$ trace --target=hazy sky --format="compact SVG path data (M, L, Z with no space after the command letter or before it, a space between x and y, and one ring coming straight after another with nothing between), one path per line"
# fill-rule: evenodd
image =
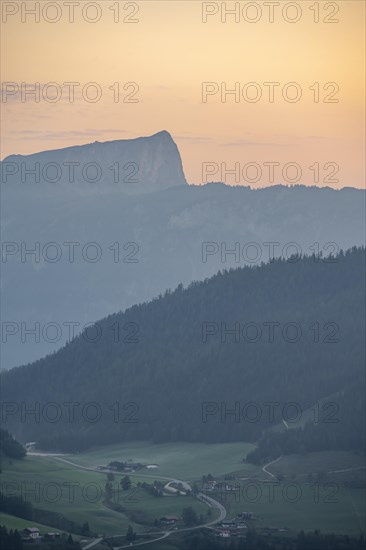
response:
M234 177L219 173L222 162L231 170L239 162L241 184L262 186L270 184L268 163L280 163L274 167L274 183L282 183L296 177L295 167L282 168L288 163L297 163L302 169L301 183L312 185L319 174L319 185L364 187L364 17L365 5L364 1L318 2L303 0L296 2L202 2L195 0L120 2L115 1L89 2L74 2L40 2L40 22L22 9L23 2L2 2L2 158L11 153L28 153L90 142L132 138L166 129L172 134L180 150L187 179L193 183L202 183L202 163L213 163L211 170L218 170L210 179L235 183ZM21 97L21 82L30 87L39 81L41 94L39 103L30 95ZM44 86L51 81L59 85L60 101L51 102L42 97L42 91L52 101L56 88ZM240 20L236 23L234 15L228 15L225 23L222 3L229 11L238 4ZM73 104L65 82L77 82ZM85 84L96 82L102 95L99 101L91 103L97 88ZM213 94L202 100L203 82L212 83L207 88ZM236 88L238 95L220 96L226 84L227 90ZM269 101L270 82L275 82L273 103ZM12 85L3 83L14 82L20 90L11 96ZM120 88L119 102L115 102L118 83ZM291 102L297 93L302 95L298 102ZM34 9L35 2L26 2L28 9ZM218 12L207 16L207 22L203 22L205 12ZM70 22L72 7L74 3L74 23ZM120 22L115 22L118 4ZM94 23L87 22L95 17L100 19ZM290 82L298 85L283 88ZM129 97L136 102L123 102Z

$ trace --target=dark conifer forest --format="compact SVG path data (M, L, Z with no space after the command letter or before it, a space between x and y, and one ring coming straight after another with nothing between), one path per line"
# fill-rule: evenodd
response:
M6 427L22 442L35 441L44 449L71 451L86 449L91 446L133 440L211 442L260 441L259 446L250 459L257 463L277 454L338 448L357 450L364 448L364 347L362 336L365 329L365 248L354 248L331 258L309 256L275 260L257 267L246 267L219 273L210 279L191 284L185 289L181 285L148 303L144 303L103 319L53 354L30 365L15 368L1 375L3 401L2 418ZM295 429L280 430L274 434L270 429L284 420L289 424L303 420Z

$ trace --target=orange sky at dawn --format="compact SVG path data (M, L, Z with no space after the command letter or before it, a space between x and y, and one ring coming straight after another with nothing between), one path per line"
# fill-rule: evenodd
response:
M364 187L364 90L365 2L357 0L330 2L299 1L205 2L194 0L149 0L134 2L76 0L72 2L2 2L2 141L1 158L14 153L23 154L98 141L133 138L152 134L164 129L171 133L181 152L185 174L189 183L203 183L202 165L209 162L214 173L209 179L259 187L274 183L291 183L292 168L286 172L285 165L295 163L302 168L299 183L340 188L345 186ZM31 94L21 96L21 82L29 88L38 81L41 96L38 103ZM221 163L230 171L239 162L239 181L221 170ZM66 82L76 82L74 102L70 101ZM25 3L29 10L38 8L40 20L23 10ZM269 178L268 163L276 163L273 182ZM100 90L101 98L93 103L93 92ZM210 94L202 101L203 82ZM61 91L60 100L53 102L55 90ZM225 5L227 10L238 9L235 14L224 14ZM222 96L226 88L237 92ZM269 83L274 83L272 103ZM84 88L90 81L98 85ZM58 87L44 86L53 81ZM41 97L45 89L49 99ZM74 22L69 22L73 8ZM294 81L297 87L285 85ZM296 92L302 95L294 102Z

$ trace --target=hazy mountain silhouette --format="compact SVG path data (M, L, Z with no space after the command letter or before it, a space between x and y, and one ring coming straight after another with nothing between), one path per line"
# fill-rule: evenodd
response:
M124 140L117 140L106 142L96 142L85 145L68 147L56 150L49 150L29 155L13 155L6 157L3 161L2 174L5 181L10 184L22 181L26 183L49 183L83 185L95 190L100 189L100 185L119 185L125 192L140 193L159 190L178 185L187 184L183 171L181 158L177 147L170 134L166 131L162 131L150 136Z

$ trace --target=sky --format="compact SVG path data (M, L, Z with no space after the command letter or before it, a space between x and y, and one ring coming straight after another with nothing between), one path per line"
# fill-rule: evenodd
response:
M179 147L188 183L200 184L208 180L259 187L280 183L299 183L340 188L345 186L364 187L365 3L361 0L331 2L311 1L203 2L196 0L147 0L135 2L114 1L2 2L2 96L1 159L10 154L24 154L93 142L135 138L166 130L170 132ZM31 94L24 93L34 86L40 91L39 101ZM67 82L75 82L73 99ZM25 10L38 10L39 20ZM237 9L235 14L224 13Z

